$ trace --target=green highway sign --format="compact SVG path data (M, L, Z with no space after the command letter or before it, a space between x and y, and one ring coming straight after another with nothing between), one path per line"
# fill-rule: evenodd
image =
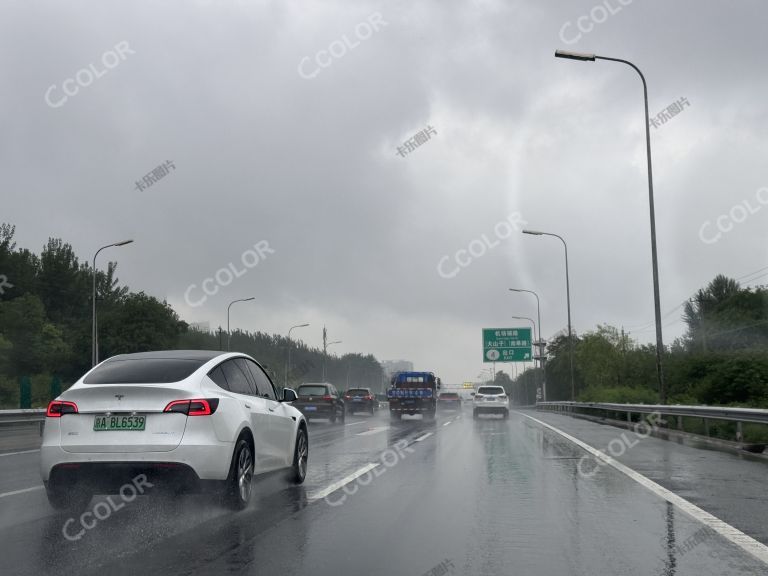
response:
M531 328L483 328L483 362L523 362L532 360L532 349Z

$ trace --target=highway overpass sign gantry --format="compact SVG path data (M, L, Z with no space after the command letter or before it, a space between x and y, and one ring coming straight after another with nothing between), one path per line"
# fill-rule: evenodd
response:
M487 363L492 362L524 362L532 360L531 337L531 328L483 328L483 361Z

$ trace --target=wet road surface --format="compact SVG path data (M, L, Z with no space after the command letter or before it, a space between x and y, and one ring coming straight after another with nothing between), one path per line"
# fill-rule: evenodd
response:
M109 574L204 574L421 575L426 573L524 575L719 575L768 574L768 565L622 472L585 459L586 451L541 423L548 423L601 450L626 431L553 414L513 413L507 421L491 417L473 421L470 411L444 413L433 424L416 418L390 423L386 409L373 416L351 416L343 426L315 420L310 423L310 466L305 485L291 486L280 473L256 480L253 501L246 511L229 512L210 495L169 496L152 490L110 513L103 496L95 498L85 510L100 509L106 517L80 534L79 514L55 512L48 504L39 483L37 451L0 455L0 548L4 574ZM768 495L763 481L768 463L648 438L637 441L616 459L765 544Z

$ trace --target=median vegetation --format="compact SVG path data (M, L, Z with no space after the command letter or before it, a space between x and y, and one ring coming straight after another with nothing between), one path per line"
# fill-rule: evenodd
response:
M741 287L737 281L718 275L681 307L681 316L687 327L685 336L675 341L663 352L664 373L669 392L669 403L703 405L726 405L768 408L768 290L764 287ZM639 403L659 403L655 345L641 345L628 334L613 326L601 325L593 331L574 336L574 377L577 400L587 402ZM548 400L571 400L568 334L560 334L549 343L546 370ZM506 384L510 393L523 404L532 404L535 399L535 391L541 375L539 370L528 370L512 381L506 374L497 375L497 381Z
M14 240L15 226L0 223L0 379L0 409L27 407L42 407L77 380L91 366L91 323L93 270L89 264L78 259L71 246L60 239L50 239L40 254L16 247ZM219 349L226 346L226 334L195 330L182 320L168 303L141 292L131 292L127 286L121 286L116 275L116 264L111 262L96 274L100 357L104 359L115 354L165 349ZM255 331L233 331L230 349L250 354L267 366L276 384L284 384L288 341L285 336ZM340 357L328 355L326 362L326 379L344 390L347 384L381 389L383 379L381 366L372 355L350 354ZM303 381L320 381L322 377L323 352L293 339L288 384L295 385Z

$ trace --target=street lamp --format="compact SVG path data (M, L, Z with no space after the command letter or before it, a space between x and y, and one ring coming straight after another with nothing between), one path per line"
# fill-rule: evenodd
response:
M541 325L540 304L540 300L538 294L534 291L523 289L509 288L510 291L522 293L529 293L535 295L537 302L537 308L538 330L539 335L537 345L539 352L539 367L544 371L543 349L544 347L541 333L542 329ZM542 398L546 403L546 379L544 373L542 376Z
M340 340L324 343L323 354L324 352L323 359L322 381L325 382L326 376L326 368L327 348L332 345L341 343L343 341Z
M659 387L660 400L662 404L667 404L667 390L664 378L662 364L663 341L662 334L660 295L657 252L652 167L647 83L643 74L636 65L626 60L589 54L557 50L554 56L561 58L585 61L605 60L626 64L635 70L641 78L643 86L645 120L646 142L647 164L649 195L650 225L655 318L657 375Z
M532 319L528 317L516 316L512 316L510 317L514 319L525 320L530 321L533 327L534 337L535 340L536 338L536 334L537 330L536 328L536 324L533 319ZM529 400L528 395L528 387L526 386L525 394L526 398L526 402L530 401ZM539 330L539 336L540 334L540 328Z
M231 307L234 303L241 302L250 301L255 299L255 297L248 297L250 298L238 299L233 301L229 303L227 311L227 329L228 335L227 346L227 350L230 351L230 342L231 338L230 325L230 311Z
M98 347L97 315L96 306L96 279L97 275L96 264L96 258L100 252L106 248L123 246L133 242L133 239L127 240L107 245L98 249L94 255L93 260L93 272L92 295L92 366L98 365L98 356L99 358Z
M306 323L297 325L291 327L288 332L288 348L287 361L285 369L284 387L288 387L288 373L290 369L291 355L291 331L296 328L308 327L311 324Z
M570 378L571 382L571 400L575 402L575 384L573 362L573 340L571 318L569 275L568 256L567 245L564 239L559 235L552 233L530 230L523 230L524 234L540 236L544 235L558 238L563 244L565 251L566 284L567 298L567 309L568 323L569 345Z

